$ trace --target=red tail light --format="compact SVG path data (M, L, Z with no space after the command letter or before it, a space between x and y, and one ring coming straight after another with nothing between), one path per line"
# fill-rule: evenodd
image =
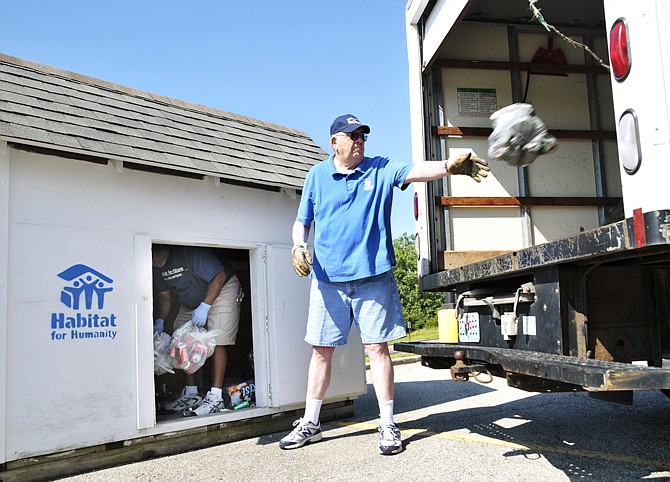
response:
M631 63L627 25L623 19L619 19L613 23L610 33L609 52L612 71L617 81L622 81L626 78L630 71Z

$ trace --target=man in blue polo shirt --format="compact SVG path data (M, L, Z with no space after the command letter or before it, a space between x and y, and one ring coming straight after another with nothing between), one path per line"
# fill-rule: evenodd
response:
M335 347L346 344L352 322L357 325L370 362L370 372L380 410L379 453L385 455L400 453L403 448L399 430L393 419L394 372L387 343L406 335L398 291L392 268L395 264L391 230L391 210L394 188L405 189L409 183L433 180L452 174L468 175L478 182L489 174L487 162L470 154L458 156L443 162L426 162L415 164L395 162L383 157L364 157L364 146L371 129L350 113L336 118L330 129L330 144L334 153L329 159L314 166L307 175L296 220L292 228L294 269L299 276L312 276L306 340L313 347L309 368L305 415L294 423L295 429L280 441L281 449L293 449L322 439L319 418L321 405L330 381L332 358ZM306 245L312 223L314 226L314 255L313 260Z

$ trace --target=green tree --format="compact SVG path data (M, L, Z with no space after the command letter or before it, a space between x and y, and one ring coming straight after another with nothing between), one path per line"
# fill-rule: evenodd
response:
M441 293L421 292L418 286L417 265L415 245L415 239L406 233L393 241L397 264L393 269L397 281L405 322L411 322L412 330L426 328L437 328L437 313L443 302L443 297Z

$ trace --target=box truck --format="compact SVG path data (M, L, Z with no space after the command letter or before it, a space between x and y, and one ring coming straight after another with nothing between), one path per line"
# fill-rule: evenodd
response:
M635 390L670 390L670 195L667 186L670 175L670 34L665 26L670 22L670 3L659 0L570 0L559 2L528 0L413 0L406 7L413 160L437 160L468 151L486 159L491 128L490 115L513 103L529 103L558 142L557 150L520 167L491 159L492 174L481 185L461 175L414 186L419 289L445 293L444 323L452 323L438 342L396 343L396 350L420 354L425 367L450 368L455 380L466 380L482 371L507 378L508 385L535 392L583 391L608 400L631 404Z

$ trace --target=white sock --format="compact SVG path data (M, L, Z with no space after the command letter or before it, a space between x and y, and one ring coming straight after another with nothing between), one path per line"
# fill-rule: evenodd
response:
M222 390L221 388L211 387L210 392L217 400L222 400Z
M312 422L313 424L318 425L319 421L319 417L320 411L322 404L323 400L311 399L306 399L306 404L304 418Z
M198 395L198 390L197 386L192 386L186 385L185 388L185 395Z
M380 413L380 423L394 423L393 413L394 409L394 400L389 400L391 401L378 402Z

